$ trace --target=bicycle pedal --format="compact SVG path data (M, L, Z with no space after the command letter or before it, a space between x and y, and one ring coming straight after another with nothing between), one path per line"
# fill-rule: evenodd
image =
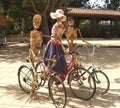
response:
M48 78L48 74L47 73L43 73L41 76L41 80L42 80L46 81Z
M61 83L59 80L55 79L55 83L56 85L60 85Z
M35 90L38 90L39 86L37 84L35 87Z
M41 80L46 80L46 77L45 76L41 76Z
M87 79L88 78L83 77L82 79L83 81Z

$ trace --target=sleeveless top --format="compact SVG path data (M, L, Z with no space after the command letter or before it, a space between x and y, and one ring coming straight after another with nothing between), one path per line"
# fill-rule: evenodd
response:
M64 32L64 24L63 26L62 22L56 22L53 26L51 32L51 36L56 36L56 35L61 39Z

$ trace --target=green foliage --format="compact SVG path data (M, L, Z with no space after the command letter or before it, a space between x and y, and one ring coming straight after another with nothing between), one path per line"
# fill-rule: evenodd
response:
M120 39L120 21L117 21L116 24L112 25L100 25L96 23L93 21L91 23L87 24L81 24L80 27L83 37L87 38L85 37L94 38L109 38L114 37L112 38L116 37L119 37Z
M4 10L1 6L0 9L0 14L4 14Z
M6 36L7 36L7 35L9 32L9 30L7 26L1 26L0 29L0 38L2 38Z
M39 13L41 14L42 18L42 23L40 28L44 34L49 34L49 33L54 22L51 18L50 19L49 13L54 11L58 8L63 8L61 9L66 10L66 7L77 7L92 8L86 3L90 0L54 0L0 0L0 14L3 14L7 16L8 24L7 28L2 29L0 30L3 35L8 34L16 34L20 33L22 29L21 27L22 21L22 17L25 21L25 25L24 29L26 33L31 32L29 31L33 30L32 19L34 14ZM104 33L107 29L107 27L106 27L102 29L102 27L97 27L97 26L94 22L92 26L92 27L88 25L84 26L81 30L84 35L90 37L99 36L99 34L104 34ZM118 9L118 8L120 5L120 0L111 0L111 1L110 5L108 2L107 8ZM117 22L117 29L120 27L120 22ZM107 0L103 0L106 1L107 4ZM116 33L112 33L115 34L117 34ZM111 29L114 30L116 29ZM116 32L118 33L120 32Z
M105 0L106 5L107 3L107 8L109 9L118 10L120 6L120 0Z
M11 20L12 19L14 24L11 24L14 26L12 30L13 30L14 33L16 33L20 31L20 27L16 26L16 22L19 25L21 25L21 19L24 18L25 22L25 30L26 32L30 32L31 29L32 31L32 18L34 14L39 13L42 15L42 22L41 29L45 34L49 31L48 28L51 29L52 20L50 20L50 18L49 14L51 11L55 11L57 8L61 8L65 10L66 7L70 6L79 7L83 6L86 1L89 1L87 0L54 0L54 3L53 0L1 0L0 2L1 8L4 10L2 10L7 17Z

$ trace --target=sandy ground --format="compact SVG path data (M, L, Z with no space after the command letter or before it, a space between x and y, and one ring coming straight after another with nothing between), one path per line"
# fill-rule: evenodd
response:
M18 83L17 74L18 69L20 66L20 65L24 64L27 56L28 56L29 44L27 43L10 43L6 46L2 47L0 47L0 107L3 108L55 108L51 100L48 95L47 87L40 89L40 91L38 91L35 99L30 103L26 103L26 100L29 95L24 93L20 88ZM95 95L93 99L89 101L83 101L79 99L77 99L70 93L69 88L66 84L66 88L68 93L68 101L66 107L67 108L119 108L120 104L120 47L100 47L102 48L97 48L95 54L95 65L99 66L103 71L105 71L108 76L110 80L110 89L107 94L102 96L96 95ZM88 57L87 50L84 48L79 48L80 58L80 60L87 65L88 67L91 60L90 58L88 59L89 55ZM91 55L92 50L90 48L89 51ZM67 60L69 60L69 57L67 57ZM9 98L9 102L8 100Z

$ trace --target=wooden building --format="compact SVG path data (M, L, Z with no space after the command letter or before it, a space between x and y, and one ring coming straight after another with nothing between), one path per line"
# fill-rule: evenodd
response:
M109 19L107 20L111 19L116 20L120 20L120 11L113 10L109 10L97 9L90 9L76 8L67 8L67 15L69 16L73 16L82 18L91 19Z
M76 8L72 8L68 7L67 10L67 16L72 16L80 20L90 20L91 22L92 23L87 25L86 24L87 28L84 28L83 31L81 30L83 35L86 37L92 37L103 38L103 37L107 38L111 38L118 37L120 38L120 24L119 26L116 22L120 21L120 11L113 10L97 9L92 9ZM107 22L108 20L109 24L108 25L104 25L104 22L103 25L100 25L100 22L104 21L102 22L106 21ZM80 28L82 28L81 26L82 26L84 25L80 25L80 26ZM93 23L94 21L94 25ZM87 29L88 28L90 29Z

